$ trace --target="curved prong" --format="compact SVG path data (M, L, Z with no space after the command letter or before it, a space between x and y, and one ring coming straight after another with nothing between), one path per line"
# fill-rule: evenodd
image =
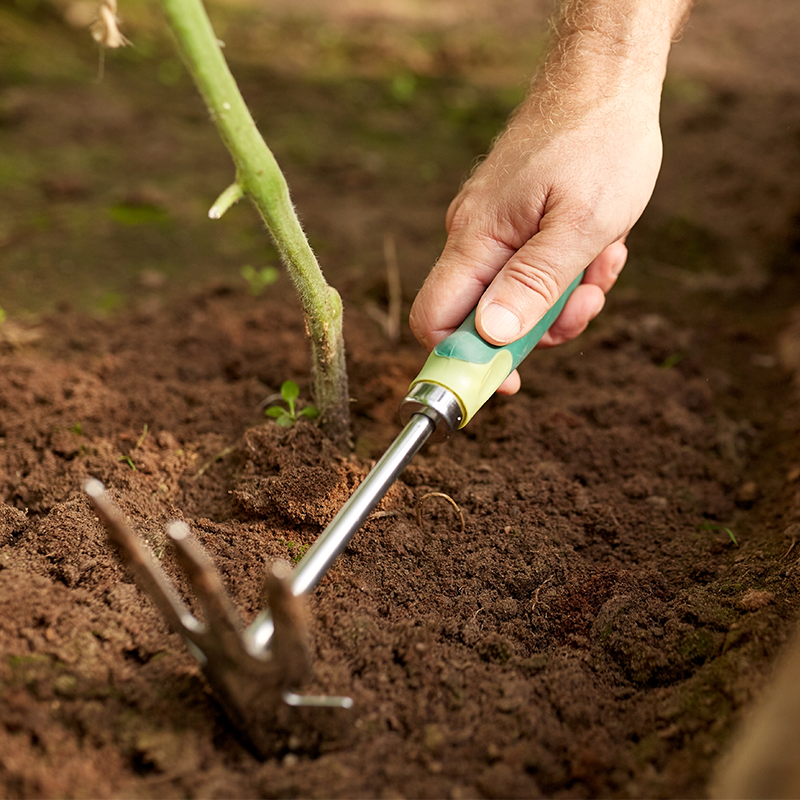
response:
M241 640L242 622L224 587L222 580L212 561L191 532L187 524L176 520L167 526L167 534L175 547L178 561L186 574L191 587L201 606L205 617L207 631L220 639L222 636L235 638L237 650L244 650Z
M128 525L118 507L109 498L102 483L95 479L88 479L83 485L83 489L105 527L110 539L124 560L130 567L137 581L175 631L189 638L202 631L203 627L178 596L175 589L150 551Z

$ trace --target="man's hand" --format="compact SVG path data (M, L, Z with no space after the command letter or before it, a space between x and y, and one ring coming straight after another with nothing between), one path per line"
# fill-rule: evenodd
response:
M661 160L661 140L658 119L660 93L671 36L686 0L587 0L581 5L583 17L568 17L572 3L566 2L559 46L527 100L490 153L452 203L447 214L448 238L443 252L413 305L410 321L413 332L429 350L454 330L477 304L476 327L483 338L494 344L506 344L528 333L581 271L586 269L584 279L540 344L547 347L575 338L599 312L626 259L625 238L652 195ZM614 35L621 36L631 25L642 34L638 49L628 42L574 27L586 24L587 7L598 11L608 5L621 15ZM502 386L499 391L513 394L520 386L516 372ZM642 18L631 21L631 11L642 11Z

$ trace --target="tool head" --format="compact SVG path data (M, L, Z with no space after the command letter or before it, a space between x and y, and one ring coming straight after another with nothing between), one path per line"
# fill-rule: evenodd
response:
M311 697L295 693L311 675L311 660L303 598L293 595L289 582L291 567L279 561L267 572L263 593L269 605L275 629L268 649L255 648L244 634L245 627L210 558L184 522L172 522L167 529L167 535L176 551L177 559L202 610L204 622L194 616L182 600L155 557L140 537L131 529L117 505L110 499L99 481L90 478L84 485L84 490L107 531L122 561L130 567L141 589L147 594L175 631L183 636L230 719L260 753L265 754L270 750L268 735L280 704L349 708L352 704L349 698Z

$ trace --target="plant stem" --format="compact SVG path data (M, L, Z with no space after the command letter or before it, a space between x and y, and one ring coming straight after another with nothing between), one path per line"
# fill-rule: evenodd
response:
M224 143L232 156L236 169L236 185L254 203L265 222L299 294L311 341L315 404L320 409L322 425L330 437L341 444L349 438L349 396L342 329L342 303L339 295L326 281L292 205L286 181L272 153L259 133L225 60L201 0L160 0L187 66L204 99ZM223 197L234 198L237 192L230 186Z

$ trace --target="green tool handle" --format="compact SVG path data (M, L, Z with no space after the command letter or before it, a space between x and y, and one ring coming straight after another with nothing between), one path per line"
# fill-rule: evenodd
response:
M494 393L513 370L526 358L559 315L572 291L579 285L583 276L582 272L565 291L553 306L529 333L508 345L500 346L491 345L481 338L475 327L475 310L470 314L458 329L435 347L412 386L425 382L439 385L453 393L462 407L463 417L460 427L464 426Z

